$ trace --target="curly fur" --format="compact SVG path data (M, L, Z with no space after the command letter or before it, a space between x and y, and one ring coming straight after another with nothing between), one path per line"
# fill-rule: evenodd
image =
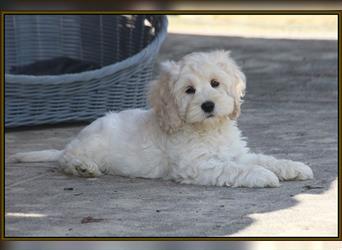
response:
M278 160L271 156L251 153L242 137L235 120L240 116L241 97L245 94L246 78L227 51L214 51L205 53L193 53L186 56L177 62L167 61L162 64L159 77L150 84L149 99L152 108L148 110L133 109L117 113L109 113L103 117L98 119L80 132L78 136L67 145L64 150L58 151L49 150L38 152L20 153L13 156L11 160L22 161L40 161L57 160L65 172L76 175L89 177L104 174L111 174L134 177L171 179L178 182L192 184L242 187L279 187L279 180L304 180L313 178L312 170L304 163L287 160ZM209 101L215 104L214 109L205 111L203 104ZM219 83L218 87L211 84L213 79ZM191 87L195 92L186 91Z

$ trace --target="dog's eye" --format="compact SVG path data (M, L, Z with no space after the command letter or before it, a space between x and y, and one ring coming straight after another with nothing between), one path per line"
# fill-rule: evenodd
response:
M211 86L214 88L218 87L220 84L217 80L213 79L210 81Z
M188 94L193 94L197 91L196 90L194 87L190 86L185 90L187 91L184 91Z

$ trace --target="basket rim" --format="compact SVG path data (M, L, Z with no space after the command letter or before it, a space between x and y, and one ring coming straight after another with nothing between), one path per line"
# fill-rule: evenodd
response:
M166 15L161 15L161 28L158 33L156 37L143 49L139 52L134 55L123 60L103 67L99 69L91 70L77 73L73 73L56 75L43 75L39 76L29 75L18 75L7 73L5 73L5 81L18 83L23 84L29 84L33 85L38 84L60 84L64 83L90 81L90 80L99 79L104 77L109 76L119 71L132 67L141 63L146 63L153 59L155 55L151 57L151 53L158 52L167 34L168 20Z

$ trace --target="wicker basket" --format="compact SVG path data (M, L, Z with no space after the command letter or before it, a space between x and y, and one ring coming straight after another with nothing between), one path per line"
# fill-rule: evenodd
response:
M151 81L154 61L167 32L167 17L162 15L5 15L5 127L13 127L27 125L50 124L73 121L87 121L95 119L110 110L118 111L129 108L146 107L145 89L146 83ZM81 60L86 60L98 63L101 67L95 70L69 74L36 76L32 75L18 75L10 74L11 66L29 64L39 60L45 60L60 56L65 56Z

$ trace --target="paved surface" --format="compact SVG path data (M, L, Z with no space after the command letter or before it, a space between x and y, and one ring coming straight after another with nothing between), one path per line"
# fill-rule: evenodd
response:
M160 59L177 59L189 52L222 48L232 50L232 54L242 67L248 78L247 94L242 109L239 125L252 150L269 154L282 158L304 161L313 168L315 179L311 181L282 183L281 187L270 189L260 189L209 187L176 184L172 182L156 180L132 179L115 176L108 176L92 179L66 176L59 172L56 164L36 163L6 164L6 218L6 236L237 236L251 236L255 235L276 236L286 235L297 236L309 235L313 236L324 235L335 236L337 231L336 206L337 150L337 41L320 41L272 40L218 37L191 36L170 34L161 52ZM6 151L6 158L12 153L50 148L61 149L84 126L76 125L68 125L6 131L5 135Z

